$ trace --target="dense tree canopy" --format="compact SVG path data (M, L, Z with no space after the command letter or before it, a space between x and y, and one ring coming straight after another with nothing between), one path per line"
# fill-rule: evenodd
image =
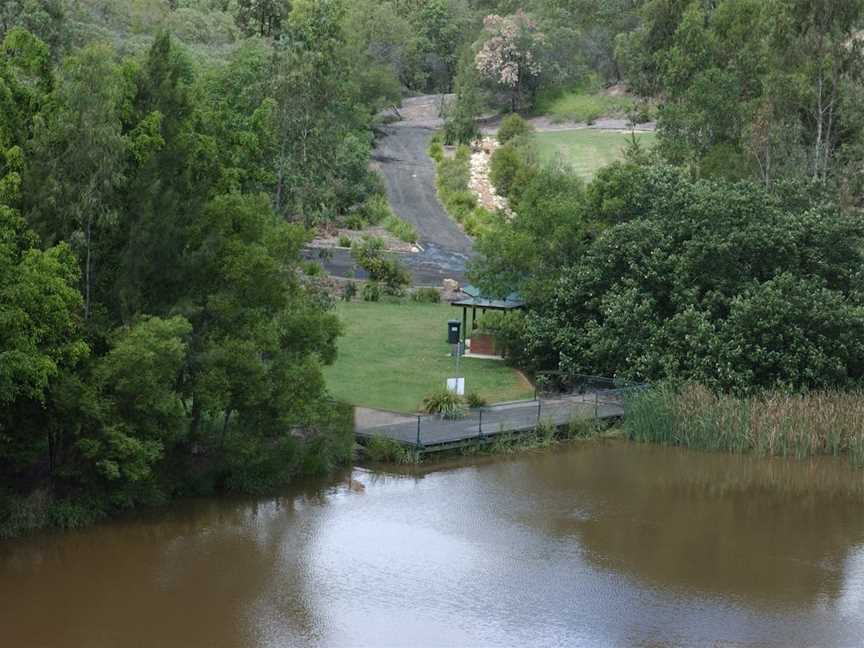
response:
M613 375L642 380L693 380L723 390L750 392L768 388L808 388L846 386L861 379L864 368L864 305L861 288L863 230L860 220L788 186L783 193L771 193L752 183L693 181L673 166L618 165L604 172L588 194L582 209L602 216L604 227L576 256L562 259L544 274L525 273L546 286L529 318L524 342L535 361L573 373ZM576 224L563 227L573 235L585 227ZM571 254L579 248L573 242L566 248Z
M320 367L334 359L339 323L329 309L329 299L303 281L297 268L309 221L330 218L361 203L374 185L367 167L371 140L368 127L375 101L365 102L350 79L350 44L345 34L343 4L336 2L298 3L284 21L280 40L249 39L222 66L202 70L166 31L156 37L144 55L122 56L109 45L95 42L53 58L50 47L18 25L6 31L0 51L0 398L0 529L15 529L11 511L30 491L49 491L48 507L26 518L65 525L116 509L164 499L183 492L207 492L217 488L252 490L269 487L301 470L323 470L347 458L351 441L327 395Z

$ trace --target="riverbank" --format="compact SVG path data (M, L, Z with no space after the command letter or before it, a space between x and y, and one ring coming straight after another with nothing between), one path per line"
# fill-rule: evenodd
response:
M846 456L854 466L864 467L864 392L816 392L802 395L774 393L747 398L715 394L700 386L690 385L679 389L661 386L643 392L629 399L624 425L626 437L634 441L682 446L693 449L805 459L821 455Z
M264 443L232 431L220 446L199 444L192 458L184 463L162 466L157 478L139 493L135 501L120 499L107 488L100 489L95 486L62 492L41 488L25 493L0 492L0 541L46 530L66 531L85 527L135 510L144 511L196 497L231 497L243 494L262 495L272 493L300 478L325 476L349 465L353 458L354 444L353 408L342 403L333 403L332 410L318 429L294 430Z

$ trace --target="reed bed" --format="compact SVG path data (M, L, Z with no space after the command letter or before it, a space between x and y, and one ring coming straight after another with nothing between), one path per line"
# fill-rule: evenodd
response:
M864 391L830 391L795 394L772 393L750 398L716 394L699 385L689 385L679 389L663 386L632 396L628 401L624 432L632 440L682 446L698 449L739 453L752 452L767 456L793 457L803 459L819 455L847 455L855 466L864 467Z

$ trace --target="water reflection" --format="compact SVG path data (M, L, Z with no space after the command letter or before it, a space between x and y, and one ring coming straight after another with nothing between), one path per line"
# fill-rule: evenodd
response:
M455 460L402 471L356 470L329 481L297 486L282 497L260 500L200 501L66 535L51 535L0 544L0 626L5 646L56 646L517 645L688 645L719 642L741 645L858 645L864 626L864 476L839 461L783 462L612 443L584 445L494 459Z

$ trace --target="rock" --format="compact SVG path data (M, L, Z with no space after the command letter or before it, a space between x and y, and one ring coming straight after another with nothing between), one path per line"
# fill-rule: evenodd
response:
M460 287L459 283L455 279L445 278L442 283L444 290L448 292L458 292Z

